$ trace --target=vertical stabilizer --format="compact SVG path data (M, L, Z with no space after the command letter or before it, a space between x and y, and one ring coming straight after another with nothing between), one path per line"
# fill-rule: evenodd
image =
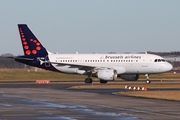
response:
M30 57L44 57L48 55L48 52L47 51L36 37L31 31L26 24L18 24L18 27L19 31L22 44L22 45L24 51L24 55Z

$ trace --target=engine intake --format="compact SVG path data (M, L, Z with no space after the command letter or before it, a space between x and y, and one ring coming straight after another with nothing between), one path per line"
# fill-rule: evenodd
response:
M109 69L111 70L107 69L104 69L106 70L99 70L97 73L97 77L100 79L109 81L116 80L117 76L117 71L115 70Z

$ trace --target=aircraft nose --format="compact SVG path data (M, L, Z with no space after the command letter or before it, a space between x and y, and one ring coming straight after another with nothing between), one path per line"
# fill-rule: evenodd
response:
M169 63L167 63L166 66L167 71L168 71L172 70L173 66Z
M170 63L166 62L162 64L161 65L161 69L160 70L164 71L162 72L167 72L171 70L172 70L173 67Z

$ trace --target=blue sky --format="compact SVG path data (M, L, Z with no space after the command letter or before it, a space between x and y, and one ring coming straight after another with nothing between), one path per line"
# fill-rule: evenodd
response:
M47 49L52 52L65 53L74 53L77 51L80 53L91 53L95 52L99 53L116 52L120 53L125 52L137 52L150 51L159 52L180 51L180 0L0 0L0 42L1 40L0 49L0 54L7 53L11 53L15 55L23 54L23 52L17 27L17 24L27 24L36 36Z

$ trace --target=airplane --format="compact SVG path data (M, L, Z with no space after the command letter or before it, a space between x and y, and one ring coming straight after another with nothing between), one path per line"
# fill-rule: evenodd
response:
M56 53L56 54L49 52L40 42L32 32L26 24L18 24L18 28L24 52L24 55L20 56L18 56L12 57L16 60L15 61L29 65L47 70L63 73L70 74L87 75L87 78L85 78L85 83L92 83L93 81L91 77L95 77L100 79L100 83L106 83L109 81L113 81L119 78L123 79L127 81L136 81L139 79L139 75L143 75L142 74L146 76L146 83L151 83L151 79L150 81L149 76L151 74L163 73L171 70L172 69L172 65L166 61L160 56L152 54L146 54L148 53L142 54L77 54L79 53L73 54L60 54Z

